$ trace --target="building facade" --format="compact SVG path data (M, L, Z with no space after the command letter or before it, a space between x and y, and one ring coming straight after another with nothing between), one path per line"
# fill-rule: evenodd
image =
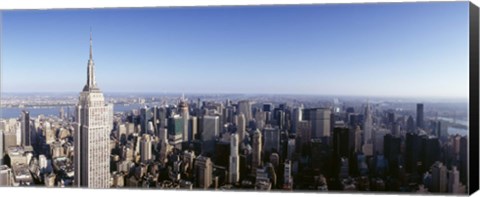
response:
M94 64L92 56L92 39L90 34L90 57L88 61L87 72L87 83L80 94L78 105L76 107L76 129L74 137L75 149L74 165L75 167L75 177L74 184L79 187L100 188L110 188L110 165L109 136L112 129L113 115L113 106L105 104L103 93L99 89L96 84L94 70Z
M262 135L260 131L260 130L256 129L253 135L253 142L252 163L251 168L252 174L255 174L257 170L257 168L261 166L262 158Z
M231 136L230 149L230 156L229 160L230 164L229 169L229 182L233 184L238 182L240 177L240 169L239 150L239 138L238 134L232 134Z
M30 133L31 135L30 128L30 115L28 111L24 110L22 110L21 115L21 145L25 147L26 146L30 146L31 144L31 140Z

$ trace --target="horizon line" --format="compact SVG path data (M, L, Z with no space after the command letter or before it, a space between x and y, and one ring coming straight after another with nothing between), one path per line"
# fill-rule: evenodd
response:
M314 96L337 97L354 97L377 98L394 98L417 99L423 98L442 99L450 99L469 100L469 96L435 96L421 95L417 96L409 95L359 95L351 94L353 95L345 94L330 94L300 93L255 93L233 92L179 92L181 91L175 92L171 91L163 92L151 92L147 91L143 92L127 91L123 92L117 91L101 91L105 94L154 94L161 95L172 94L176 94L183 95L181 94L190 95L273 95L296 96ZM0 94L76 94L82 91L64 91L60 92L38 91L23 91L19 92L3 92Z

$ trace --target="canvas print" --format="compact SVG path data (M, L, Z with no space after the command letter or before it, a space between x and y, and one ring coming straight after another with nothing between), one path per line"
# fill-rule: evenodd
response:
M0 185L8 187L57 187L256 191L331 192L407 193L467 195L469 190L469 2L425 2L421 3L390 3L181 7L14 10L1 11L1 50Z

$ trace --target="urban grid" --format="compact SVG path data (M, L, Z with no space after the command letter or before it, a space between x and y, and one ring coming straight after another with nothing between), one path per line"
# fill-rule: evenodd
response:
M90 52L87 67L87 81L78 97L57 99L31 96L23 103L19 97L2 98L2 108L17 107L22 111L14 118L2 118L0 122L0 186L10 186L112 188L131 188L209 190L346 191L441 193L465 194L468 189L467 152L468 132L449 132L453 130L468 131L468 124L461 124L467 117L467 105L458 105L446 103L387 101L371 98L327 98L311 96L276 95L272 96L218 95L194 95L128 96L105 97L96 82L92 46L92 38L90 34ZM29 110L42 106L59 107L58 114L43 114L33 115ZM138 107L122 111L115 108L130 105Z

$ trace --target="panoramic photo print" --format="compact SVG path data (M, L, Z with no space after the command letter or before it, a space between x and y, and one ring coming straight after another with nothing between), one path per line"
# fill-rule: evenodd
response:
M153 189L259 191L409 193L467 195L469 190L468 152L469 130L469 2L433 2L429 3L393 3L187 7L21 10L1 10L1 31L0 186L21 187L138 188Z

